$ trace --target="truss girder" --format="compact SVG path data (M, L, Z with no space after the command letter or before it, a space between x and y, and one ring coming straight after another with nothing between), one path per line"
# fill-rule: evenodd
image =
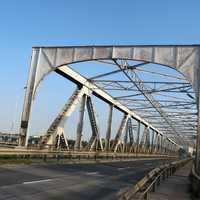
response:
M25 98L24 104L24 108L22 116L21 125L21 136L25 136L27 131L28 123L32 101L37 87L46 75L53 71L58 67L68 64L78 62L91 60L106 59L126 59L139 60L147 62L156 63L172 67L176 69L185 75L188 80L193 86L195 91L197 92L199 87L199 83L198 79L199 75L199 69L200 46L198 45L143 45L141 46L91 46L79 47L81 46L73 47L37 47L33 48L32 58L31 65Z
M146 46L148 45L133 46L91 46L79 47L81 46L73 47L37 47L33 48L32 58L24 104L21 122L20 139L20 144L24 145L26 139L32 102L35 96L37 87L44 77L52 71L54 71L72 80L79 86L85 86L96 95L108 103L113 105L118 109L133 118L139 121L153 130L161 137L162 133L154 127L118 101L114 99L104 91L100 90L95 84L92 84L78 74L67 68L68 74L61 66L77 62L92 60L102 60L108 59L113 60L120 59L144 61L144 63L155 63L172 67L184 74L188 81L192 84L196 94L199 93L199 85L200 83L199 78L200 72L199 68L200 64L200 45L154 45ZM169 139L170 142L176 144L171 140Z
M89 90L93 92L91 93L109 104L114 106L117 109L124 113L128 114L134 119L141 122L141 123L162 135L162 133L157 129L150 124L142 118L132 111L127 107L123 105L117 100L116 100L111 96L96 85L93 83L92 83L78 73L73 70L69 67L65 66L61 67L56 72L63 76L68 78L79 85L83 85Z

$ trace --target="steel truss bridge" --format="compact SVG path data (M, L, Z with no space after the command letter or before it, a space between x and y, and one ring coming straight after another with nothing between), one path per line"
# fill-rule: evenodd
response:
M32 51L32 58L27 85L21 122L19 146L27 146L28 141L31 110L32 106L38 87L44 78L53 71L76 84L77 87L49 127L46 133L42 138L40 144L43 148L48 147L56 149L83 151L96 151L120 153L171 154L175 154L181 148L196 147L196 170L198 169L199 163L199 113L200 59L200 45L130 45L126 46L81 46L47 47L34 47ZM69 140L68 135L64 133L64 124L78 105L80 110L76 134L76 139L73 145L69 145ZM106 129L106 137L102 138L93 96L94 96L106 103L109 107L109 112L105 117L107 120ZM88 61L92 62L93 68L102 66L107 67L105 71L101 71L90 76L83 75L76 71L74 66L82 63ZM87 110L92 132L90 139L84 144L82 140L84 123L84 118ZM123 116L113 139L111 137L113 130L113 113L114 109L120 111Z

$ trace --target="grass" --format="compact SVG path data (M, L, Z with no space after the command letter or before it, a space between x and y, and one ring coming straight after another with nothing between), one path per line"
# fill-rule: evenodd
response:
M20 158L16 156L10 155L2 155L4 156L0 156L0 165L7 164L32 164L33 162L32 160L28 159Z

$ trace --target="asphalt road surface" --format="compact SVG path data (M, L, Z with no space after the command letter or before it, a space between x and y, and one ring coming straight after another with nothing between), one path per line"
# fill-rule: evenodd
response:
M34 165L2 166L0 168L0 200L76 200L117 199L117 194L126 188L134 185L139 180L149 171L164 162L163 160L139 160L137 161L133 161L92 164L48 164Z

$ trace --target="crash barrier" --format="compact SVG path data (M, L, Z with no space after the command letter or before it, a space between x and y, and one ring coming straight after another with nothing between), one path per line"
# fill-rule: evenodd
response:
M193 198L197 197L200 197L200 176L196 173L194 164L191 171L190 178L191 185L192 195L195 197Z
M59 151L41 150L37 150L17 149L0 149L0 158L8 158L10 157L18 159L42 159L43 161L47 161L53 159L61 160L62 159L71 160L75 159L82 160L87 160L91 159L95 160L100 159L98 160L105 159L124 159L145 158L157 158L170 159L174 159L178 157L174 155L158 154L153 154L125 153L121 153L94 151L96 152L88 151Z
M155 192L156 189L161 183L163 181L170 176L174 174L176 170L183 166L190 161L191 161L191 158L186 158L188 159L185 159L173 162L169 164L166 164L154 169L151 171L135 185L134 186L133 188L130 188L125 191L121 192L119 195L119 199L122 200L129 200L138 199L136 200L145 199L149 199L149 193L151 192Z

